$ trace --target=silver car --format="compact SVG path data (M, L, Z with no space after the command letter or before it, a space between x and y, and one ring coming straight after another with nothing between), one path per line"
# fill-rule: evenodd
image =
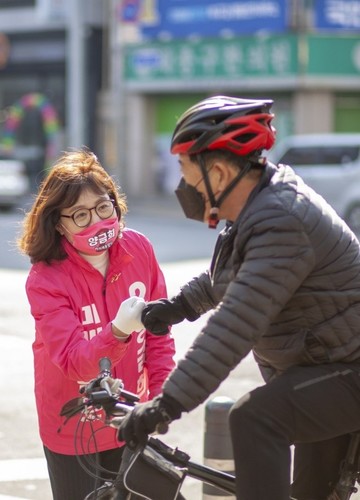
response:
M23 202L24 198L30 191L30 183L26 171L26 167L24 162L10 157L0 153L0 208L11 208L19 205Z
M334 133L328 134L296 135L287 137L278 144L268 155L269 160L275 163L289 164L304 181L321 195L338 213L356 233L360 233L360 134Z

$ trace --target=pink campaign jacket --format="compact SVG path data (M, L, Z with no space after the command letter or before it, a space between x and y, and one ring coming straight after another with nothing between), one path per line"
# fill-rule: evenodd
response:
M163 275L157 263L152 246L146 237L135 231L125 228L121 238L109 249L110 261L106 279L97 270L81 257L64 238L63 243L69 258L51 264L39 263L32 266L26 284L26 289L36 329L36 336L33 345L35 372L35 392L40 434L43 444L54 452L71 455L93 452L95 447L90 434L90 424L84 425L82 442L77 441L75 450L74 437L78 416L63 424L64 419L59 416L62 406L69 400L80 396L79 389L84 382L96 377L99 371L98 360L103 357L111 358L113 376L122 379L126 389L139 395L144 402L160 393L163 382L174 366L174 343L171 336L157 337L144 330L138 333L133 333L127 343L120 342L112 335L111 324L122 301L133 295L141 296L147 301L166 296L166 287ZM95 434L98 452L119 446L114 429L106 428ZM96 420L92 423L94 431L104 425Z

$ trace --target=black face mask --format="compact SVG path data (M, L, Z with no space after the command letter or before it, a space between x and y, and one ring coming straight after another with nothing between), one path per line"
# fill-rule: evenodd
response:
M202 193L196 190L196 188L190 185L185 182L184 178L182 178L175 192L178 200L187 218L199 221L204 222L205 210L205 199Z

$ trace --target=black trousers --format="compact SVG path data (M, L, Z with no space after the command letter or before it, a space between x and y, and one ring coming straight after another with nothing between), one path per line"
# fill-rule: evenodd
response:
M234 455L236 475L236 499L241 500L288 500L292 498L299 500L325 500L337 479L341 460L344 458L349 440L349 433L360 430L360 366L355 364L335 363L324 365L291 368L269 383L250 392L234 404L230 412L229 421ZM294 443L295 447L293 481L291 486L291 447Z
M83 470L76 457L71 455L66 455L55 453L44 447L45 456L46 458L52 492L54 500L84 500L85 496L97 487L101 485L104 481L98 481ZM107 451L99 452L96 460L96 454L91 454L81 457L82 462L84 462L84 457L87 461L91 460L92 464L97 460L100 466L117 474L119 469L124 448L117 448ZM110 475L98 470L103 478L114 478ZM87 463L87 467L94 473L96 472L96 467Z

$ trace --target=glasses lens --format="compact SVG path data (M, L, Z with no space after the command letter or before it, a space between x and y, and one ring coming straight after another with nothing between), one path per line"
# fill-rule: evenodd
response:
M90 210L86 209L80 209L75 212L72 217L75 223L78 227L85 227L90 223L91 219L91 214Z
M79 227L84 227L88 226L91 222L91 210L94 210L101 219L106 219L111 217L114 211L114 203L110 200L106 200L101 202L94 208L90 209L85 209L87 208L77 210L72 216L74 223Z
M98 216L102 219L106 219L111 217L113 213L114 209L114 206L112 201L111 200L107 200L102 202L101 202L96 206L95 210Z

